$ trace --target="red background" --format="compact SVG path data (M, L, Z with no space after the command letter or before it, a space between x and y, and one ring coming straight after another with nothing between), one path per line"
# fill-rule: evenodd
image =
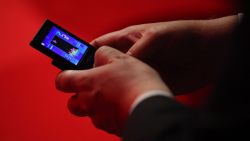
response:
M96 37L105 33L123 28L130 25L151 22L163 21L179 19L188 19L211 18L229 14L234 11L233 4L225 0L151 0L106 0L104 1L96 0L7 0L0 0L0 47L1 51L0 60L0 141L53 141L57 140L64 141L84 141L88 140L93 141L101 141L105 140L112 141L117 141L119 138L94 128L89 119L74 117L67 111L66 104L70 94L64 94L56 90L54 84L54 80L59 70L50 65L51 60L32 48L28 44L45 19L49 18L85 40L90 41ZM206 95L210 88L206 87L200 90L194 91L188 96L178 97L178 100L190 106L197 107L205 101Z

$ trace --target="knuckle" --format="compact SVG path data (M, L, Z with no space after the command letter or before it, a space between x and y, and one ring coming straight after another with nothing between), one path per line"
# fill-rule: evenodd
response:
M107 48L109 47L105 46L102 46L96 50L95 55L95 59L97 60L101 59L102 61L102 58L101 57L105 54L107 53Z
M116 56L115 59L118 60L123 60L124 61L129 59L129 56L125 54L120 54Z
M153 37L157 37L157 33L155 29L153 28L149 28L149 29L145 31L144 35L146 36Z
M95 56L95 60L97 64L98 64L98 63L103 65L104 64L110 64L110 63L119 61L128 59L129 57L129 55L123 53L117 50L110 47L104 46L100 48L99 48L96 53Z
M135 32L140 32L141 31L141 27L140 29L138 25L131 25L133 26L129 26L121 30L123 32L121 33L128 34Z
M136 27L134 26L130 26L126 27L122 30L125 31L129 31L134 29Z
M101 46L96 52L96 54L102 54L102 53L107 51L107 48L110 48L107 46Z

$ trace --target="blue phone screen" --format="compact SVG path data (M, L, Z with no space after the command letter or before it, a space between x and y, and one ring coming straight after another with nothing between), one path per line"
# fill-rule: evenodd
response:
M75 65L78 65L79 62L85 53L88 47L83 43L74 38L61 30L54 26L52 26L52 27L46 36L41 44L43 46L47 48L53 52L64 58L70 62Z

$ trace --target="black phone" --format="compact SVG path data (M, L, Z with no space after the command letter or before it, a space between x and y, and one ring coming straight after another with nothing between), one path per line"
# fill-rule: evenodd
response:
M94 62L94 56L96 49L92 46L83 40L82 40L76 36L49 20L46 20L38 32L30 43L31 46L46 55L52 59L52 64L58 68L62 70L70 70L88 69L92 67Z

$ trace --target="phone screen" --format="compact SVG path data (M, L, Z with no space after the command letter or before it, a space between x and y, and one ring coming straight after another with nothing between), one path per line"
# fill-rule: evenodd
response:
M68 61L75 65L79 65L77 64L79 63L86 52L88 48L88 46L78 40L61 30L55 26L52 26L51 28L43 40L42 39L41 45L46 48L50 50L60 56L64 58Z

